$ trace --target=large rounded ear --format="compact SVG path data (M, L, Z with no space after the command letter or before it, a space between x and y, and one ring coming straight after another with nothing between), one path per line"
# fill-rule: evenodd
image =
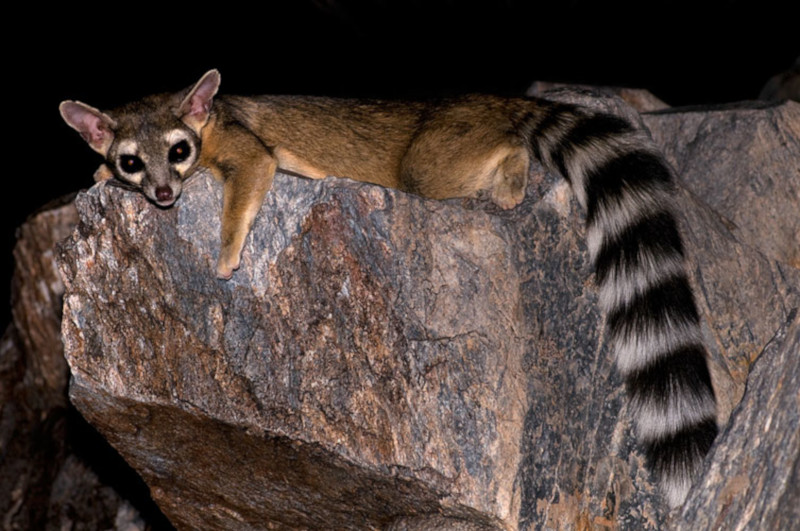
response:
M219 87L221 79L218 71L215 69L207 72L191 89L178 108L177 114L182 121L199 135L208 120L214 97Z
M76 130L93 149L105 157L114 138L113 130L116 126L115 120L97 109L77 101L65 101L60 104L59 109L62 117L69 126Z

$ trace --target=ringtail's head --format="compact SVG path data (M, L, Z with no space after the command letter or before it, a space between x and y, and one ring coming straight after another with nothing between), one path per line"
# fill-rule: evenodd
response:
M80 134L94 150L105 157L105 163L95 175L96 180L117 178L124 186L139 190L150 200L161 207L170 207L181 194L183 181L196 170L201 148L201 131L208 121L214 96L220 84L220 73L216 70L210 70L194 86L178 93L151 96L106 113L78 101L63 101L58 109L66 123Z

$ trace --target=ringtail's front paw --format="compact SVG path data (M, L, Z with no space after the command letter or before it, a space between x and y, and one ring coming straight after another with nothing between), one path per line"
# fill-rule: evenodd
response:
M225 280L229 280L232 276L234 271L240 267L240 257L238 253L233 256L226 256L226 252L221 252L217 265L217 278Z

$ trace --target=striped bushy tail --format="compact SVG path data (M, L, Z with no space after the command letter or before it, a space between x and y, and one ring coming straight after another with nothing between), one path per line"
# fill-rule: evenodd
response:
M587 242L595 268L601 305L607 317L606 332L616 359L616 366L624 378L636 423L638 438L645 450L649 467L657 474L664 494L672 507L682 504L717 433L715 399L700 330L699 317L685 269L682 242L673 210L673 185L670 171L645 134L620 117L585 113L557 103L528 123L533 152L546 166L559 171L570 183L579 201L587 210Z

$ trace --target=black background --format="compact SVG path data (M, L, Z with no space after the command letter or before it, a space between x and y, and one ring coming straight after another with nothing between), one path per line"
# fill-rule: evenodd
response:
M149 93L175 90L191 85L210 67L222 72L222 92L243 94L284 93L374 97L421 97L467 92L488 92L518 95L534 80L647 88L672 106L728 102L755 98L768 77L790 66L800 51L796 14L788 12L790 2L646 2L625 4L572 0L552 4L506 0L479 4L454 1L359 2L294 0L285 2L189 4L178 2L151 5L120 3L78 12L71 8L46 8L40 4L23 6L19 15L5 17L3 70L6 150L5 183L2 234L3 246L0 297L7 301L15 228L36 208L50 200L92 184L91 175L101 159L61 120L57 108L62 99L77 99L99 108L109 108ZM8 320L6 305L0 323Z

